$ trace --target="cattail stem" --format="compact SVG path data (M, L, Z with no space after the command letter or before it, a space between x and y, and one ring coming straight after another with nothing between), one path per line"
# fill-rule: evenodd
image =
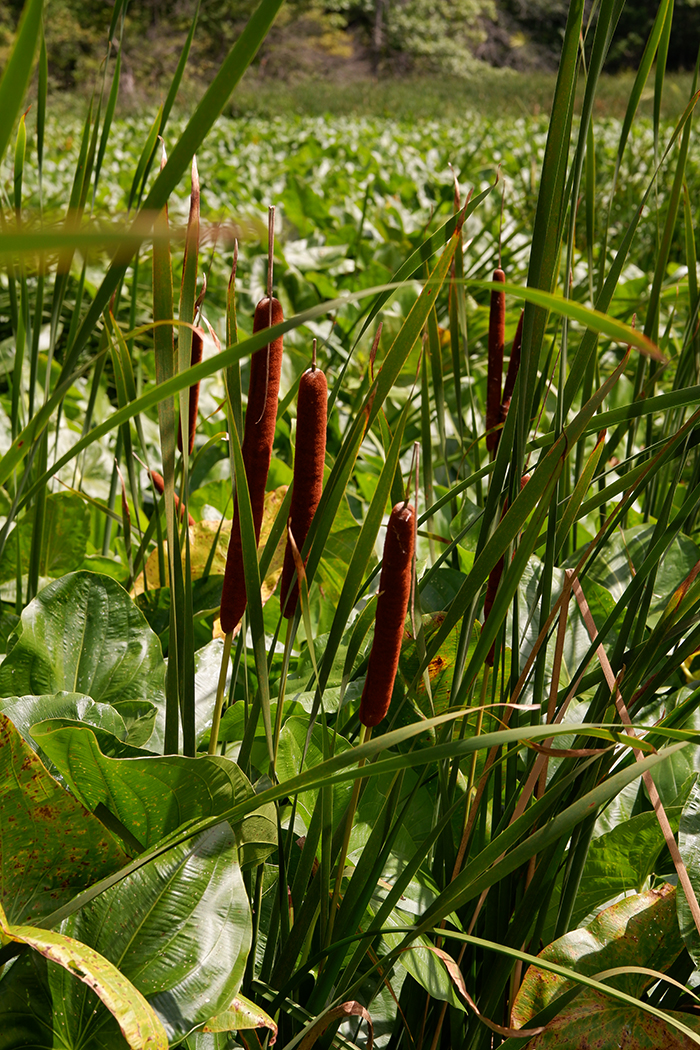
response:
M276 774L276 767L284 701L286 689L286 681L291 657L293 634L292 636L293 622L290 618L287 624L283 662L280 679L280 686L277 701L277 708L273 733L273 757L270 770L270 775L273 779Z
M495 290L491 292L488 340L487 397L486 410L486 445L489 452L494 454L498 444L498 432L496 428L500 426L503 360L505 341L505 291ZM505 283L505 272L498 267L493 273L493 282Z
M355 815L364 778L358 778L354 782L350 801L345 817L345 824L343 840L339 856L336 877L328 922L323 946L328 946L331 942L333 927L342 885L343 874L349 848L350 839ZM360 735L359 746L369 742L372 732L372 726L362 725ZM364 758L358 761L358 770L364 766L365 762Z
M228 632L225 637L214 709L208 751L208 755L216 755L218 743L218 736L222 714L227 674L232 642L232 632Z
M483 724L484 707L486 703L491 668L487 662L483 669L482 686L477 720L473 736L475 738L480 736ZM478 751L473 751L469 772L466 795L466 804L464 822L463 828L466 829L469 823L475 779Z

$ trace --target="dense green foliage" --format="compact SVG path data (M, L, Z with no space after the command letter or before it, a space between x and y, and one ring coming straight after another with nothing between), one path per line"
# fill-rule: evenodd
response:
M0 84L0 1049L229 1050L257 1045L361 1047L400 1050L578 1049L594 1036L608 1046L681 1048L700 1043L696 996L700 974L699 714L700 304L694 213L700 155L693 136L696 78L681 100L653 60L669 38L673 4L660 2L622 121L599 117L596 102L619 3L602 0L589 26L584 0L569 4L551 119L390 121L375 117L229 119L220 115L269 30L280 0L260 0L188 121L172 116L190 43L160 109L121 120L115 113L122 53L105 67L81 119L51 114L42 0L29 0ZM369 731L359 715L370 655L383 631L375 622L388 511L411 500L417 509L416 559L396 678L387 717ZM277 597L302 419L295 394L313 346L330 388L323 494L298 563L301 606L285 621ZM259 542L242 446L252 355L284 331L284 364ZM236 489L247 606L241 631L221 637L219 609ZM253 334L252 314L271 281L287 320ZM491 276L499 263L506 273L504 342L491 321ZM187 434L193 384L200 383L194 452L178 452L178 419ZM208 325L204 360L191 367L192 322ZM36 105L22 117L34 56L39 55ZM111 12L115 38L131 32L119 2ZM268 261L268 206L276 206L274 251ZM496 389L496 423L487 422L488 390ZM638 116L648 93L652 119Z
M557 68L569 3L562 0L287 0L254 63L267 80L327 77L343 85L365 76L378 74L391 78L425 74L474 78L482 63L499 68L552 72ZM199 24L185 83L190 93L200 93L237 37L255 5L253 0L210 0L198 6L195 0L153 0L130 6L114 44L123 57L122 90L127 99L157 96L161 82L174 73L181 42L196 14ZM46 37L50 77L53 88L89 89L105 58L105 37L110 11L98 0L47 0ZM636 69L654 18L654 8L643 0L630 0L623 7L612 41L608 68L615 71ZM695 57L695 42L700 31L700 7L695 0L675 0L674 22L668 42L667 64L670 70L691 70ZM18 0L0 0L0 68L4 60L22 7ZM595 19L597 5L587 4Z

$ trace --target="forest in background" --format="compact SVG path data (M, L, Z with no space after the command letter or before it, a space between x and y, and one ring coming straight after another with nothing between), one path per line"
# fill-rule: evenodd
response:
M287 0L256 60L252 75L269 81L282 80L287 82L314 77L351 82L365 77L394 78L424 74L472 77L485 65L527 72L551 72L557 69L569 0ZM197 10L197 0L145 0L129 6L120 39L112 42L122 50L122 95L127 97L151 94L175 69L183 38ZM104 37L113 4L92 0L49 0L45 22L51 87L55 90L89 90L105 56ZM189 74L189 90L206 86L255 6L254 0L209 0L198 9L198 27ZM645 0L635 0L625 5L610 49L608 71L619 72L636 68L653 20L653 10ZM700 36L700 0L676 0L673 27L669 41L667 69L690 70L694 62L694 44ZM21 9L21 0L0 0L0 69L4 64Z

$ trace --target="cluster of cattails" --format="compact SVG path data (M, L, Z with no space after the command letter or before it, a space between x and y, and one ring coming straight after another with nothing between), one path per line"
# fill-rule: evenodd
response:
M505 383L502 388L503 363L505 344L505 291L498 289L491 291L488 339L487 395L486 408L486 446L491 456L495 456L503 426L511 401L520 364L523 317L522 311L514 338ZM499 267L493 271L493 283L504 284L506 279L504 271Z
M327 383L324 373L316 365L315 344L312 367L302 375L299 386L297 414L297 437L294 466L293 487L286 549L281 582L281 608L287 619L295 615L298 599L297 564L298 552L303 546L321 497L325 459L327 412ZM251 361L250 381L242 447L242 455L250 497L256 544L259 540L263 517L265 492L273 446L284 341L281 336L253 354ZM222 631L227 635L237 627L247 604L238 501L236 499L222 592L220 619ZM254 333L283 322L283 314L280 302L271 296L272 278L272 234L270 232L269 295L258 303L255 313Z

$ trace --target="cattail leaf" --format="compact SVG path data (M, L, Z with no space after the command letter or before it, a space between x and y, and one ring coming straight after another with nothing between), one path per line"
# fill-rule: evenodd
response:
M165 101L162 108L161 129L165 128L173 106L178 94L188 59L197 24L201 4L201 0L197 0L190 26L174 75L171 81Z
M578 480L557 527L557 549L560 549L576 519L583 499L591 484L603 451L606 434L604 428L599 435L594 448Z
M108 98L100 137L100 141L95 160L95 185L100 174L112 126L119 91L121 67L121 48L117 53L112 77L112 81ZM121 7L121 0L114 5L117 10Z
M10 141L14 125L22 105L32 72L35 53L42 31L43 0L27 0L22 13L12 49L4 68L0 84L0 161Z
M48 61L44 29L42 20L40 35L40 49L38 67L37 102L37 116L36 135L37 159L40 181L43 171L43 158L46 116L46 105L48 90Z
M191 185L190 206L185 243L178 315L181 322L188 322L178 328L178 371L185 371L192 363L192 353L193 333L189 325L193 324L195 317L196 286L198 269L200 217L200 190L196 159L193 158L191 172ZM183 389L180 393L180 429L183 451L185 434L189 434L189 400ZM187 489L187 472L183 489Z

